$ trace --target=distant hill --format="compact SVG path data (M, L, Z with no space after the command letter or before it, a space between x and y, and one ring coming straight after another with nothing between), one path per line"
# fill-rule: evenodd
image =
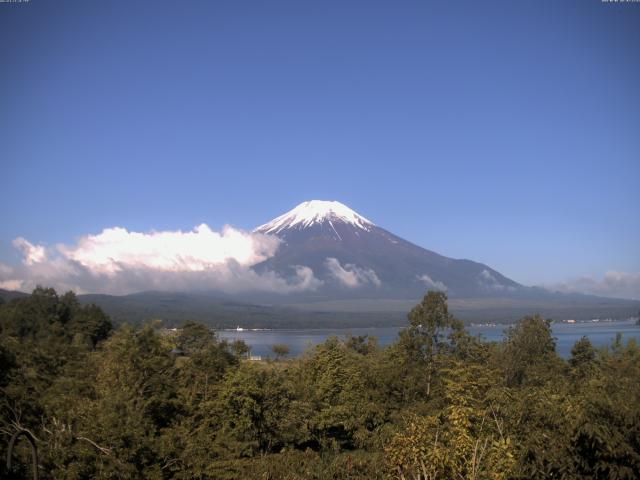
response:
M79 295L81 303L94 303L104 309L116 323L138 324L154 320L161 320L166 327L178 326L186 320L200 321L216 328L233 328L240 326L247 328L339 328L377 326L403 326L407 324L407 313L419 300L361 299L353 299L279 305L264 305L241 302L204 292L196 293L145 292L121 296L97 294ZM510 323L525 315L539 313L545 317L559 320L572 318L578 320L597 318L625 319L636 315L640 307L640 302L576 295L558 295L544 299L474 298L449 300L450 311L467 323L482 322ZM0 297L6 301L29 295L22 292L0 290Z
M5 301L9 301L15 298L18 298L30 295L28 294L23 292L6 290L4 289L0 289L0 299L4 300Z
M84 303L94 303L104 309L116 323L131 323L136 324L160 318L167 327L178 326L186 320L193 320L205 323L216 328L233 328L240 326L247 328L335 328L344 327L405 325L406 312L372 311L363 311L341 312L305 310L286 306L259 305L228 300L217 297L213 294L199 293L146 292L123 296L99 295L80 295L79 300Z
M419 300L402 300L358 299L284 305L259 305L227 300L205 293L182 293L146 292L127 296L79 295L81 302L98 304L117 322L138 323L160 318L166 326L177 326L187 319L203 322L217 328L233 328L240 326L247 328L330 328L376 326L404 326L407 322L407 313ZM575 295L558 295L553 298L531 300L500 298L449 299L451 312L468 323L480 322L512 323L523 316L537 313L556 320L568 319L585 320L596 318L625 319L636 315L640 307L640 302Z

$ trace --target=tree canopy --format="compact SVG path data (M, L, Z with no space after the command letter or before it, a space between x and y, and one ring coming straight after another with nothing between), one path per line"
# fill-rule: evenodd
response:
M299 357L282 360L288 353L287 345L273 346L279 360L250 361L245 343L221 341L209 327L187 320L176 332L154 324L115 327L97 306L79 304L73 292L60 295L52 289L38 288L29 296L0 304L0 450L6 455L12 436L28 431L13 446L11 472L0 466L1 478L27 478L32 475L30 437L37 447L39 478L276 479L571 479L640 479L640 349L635 342L618 339L609 348L595 349L586 337L576 342L567 361L557 355L549 321L533 314L507 329L503 342L486 342L469 334L448 311L446 294L430 291L408 315L408 322L395 343L382 348L372 336L331 337Z

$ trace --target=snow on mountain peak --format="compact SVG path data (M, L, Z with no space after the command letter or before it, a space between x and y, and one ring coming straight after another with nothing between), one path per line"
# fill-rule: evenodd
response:
M265 224L258 227L253 231L268 234L276 234L283 230L291 228L306 228L315 224L319 224L325 221L338 221L350 224L358 228L368 231L374 224L345 205L336 201L311 200L301 203L293 209Z

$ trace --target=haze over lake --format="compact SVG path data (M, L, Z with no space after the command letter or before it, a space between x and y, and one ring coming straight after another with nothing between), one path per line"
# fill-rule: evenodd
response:
M355 336L368 335L376 337L380 345L384 346L396 341L400 327L333 329L294 329L272 330L222 330L217 332L218 336L223 339L233 340L237 339L245 341L251 348L251 356L273 356L272 346L278 344L284 344L290 347L290 356L299 356L307 349L324 341L331 336L337 336L343 338L350 334ZM622 334L623 343L632 338L640 342L640 327L632 320L611 322L607 321L577 323L573 324L565 323L553 323L552 328L553 334L556 339L557 354L568 359L572 346L583 336L587 336L596 348L612 345L618 333ZM469 332L474 335L481 335L486 341L499 341L503 339L504 331L509 327L505 325L467 326Z

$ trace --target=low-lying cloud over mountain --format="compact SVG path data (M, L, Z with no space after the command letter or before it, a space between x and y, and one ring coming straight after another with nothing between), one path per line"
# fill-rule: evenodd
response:
M337 258L329 257L325 260L325 264L331 275L345 286L350 288L354 288L366 284L372 284L377 286L381 286L381 282L374 270L370 269L361 268L353 264L348 263L343 266Z
M434 281L429 275L425 274L417 277L420 281L424 283L427 288L444 292L446 292L448 289L444 283L440 281Z
M591 277L581 277L557 284L547 286L547 288L568 293L583 293L618 298L633 299L640 300L640 272L635 273L616 271L608 271L602 278L598 279Z
M219 233L203 223L190 231L155 231L147 233L134 232L118 227L105 229L100 234L81 237L75 244L50 247L35 245L23 238L16 238L14 245L23 255L22 265L16 267L0 264L0 288L16 290L29 290L38 284L55 286L60 289L72 289L78 292L98 292L120 294L146 290L202 290L213 289L231 293L242 291L262 291L278 293L287 293L318 288L322 282L315 278L310 268L292 264L289 276L279 275L271 271L257 272L250 267L273 256L281 241L274 236L246 232L227 226Z

